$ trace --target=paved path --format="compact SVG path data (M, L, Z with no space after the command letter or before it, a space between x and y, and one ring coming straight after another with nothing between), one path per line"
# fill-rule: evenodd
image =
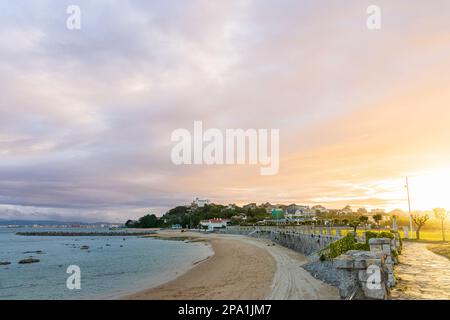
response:
M277 268L273 280L271 293L264 299L271 300L336 300L340 298L338 289L323 282L315 278L307 271L300 266L308 262L307 257L279 245L273 246L270 240L255 239L243 236L234 236L240 238L241 241L257 246L266 250L272 255L276 262Z
M400 256L400 263L396 268L400 280L391 295L395 299L450 299L450 260L446 258L433 253L426 248L427 244L421 243L404 242L403 252Z

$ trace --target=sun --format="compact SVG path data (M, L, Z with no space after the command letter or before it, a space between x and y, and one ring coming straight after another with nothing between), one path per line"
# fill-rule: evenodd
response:
M446 168L425 172L421 172L410 176L409 181L412 210L430 210L438 207L450 210L450 168Z

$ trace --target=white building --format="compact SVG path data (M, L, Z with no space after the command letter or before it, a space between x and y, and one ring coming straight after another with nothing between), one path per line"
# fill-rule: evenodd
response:
M218 218L219 219L214 219L204 220L200 222L201 227L204 229L208 229L208 231L213 231L216 229L226 228L230 220L226 219L222 219Z
M205 206L205 205L210 203L211 202L207 199L200 199L197 197L193 202L194 205L200 208Z

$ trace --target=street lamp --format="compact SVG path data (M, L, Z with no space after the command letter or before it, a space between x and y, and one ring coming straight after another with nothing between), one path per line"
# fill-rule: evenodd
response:
M408 203L408 207L410 218L410 233L411 233L409 238L412 239L414 238L413 233L414 233L413 226L413 222L411 208L410 194L409 187L409 181L407 176L406 179L406 184L405 186L407 191Z

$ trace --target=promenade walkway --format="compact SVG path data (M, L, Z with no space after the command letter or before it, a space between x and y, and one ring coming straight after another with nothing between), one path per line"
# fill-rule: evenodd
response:
M400 259L400 263L396 268L398 275L400 279L396 287L392 292L393 299L450 299L450 260L434 253L430 251L426 248L427 244L422 243L404 242L403 250Z

